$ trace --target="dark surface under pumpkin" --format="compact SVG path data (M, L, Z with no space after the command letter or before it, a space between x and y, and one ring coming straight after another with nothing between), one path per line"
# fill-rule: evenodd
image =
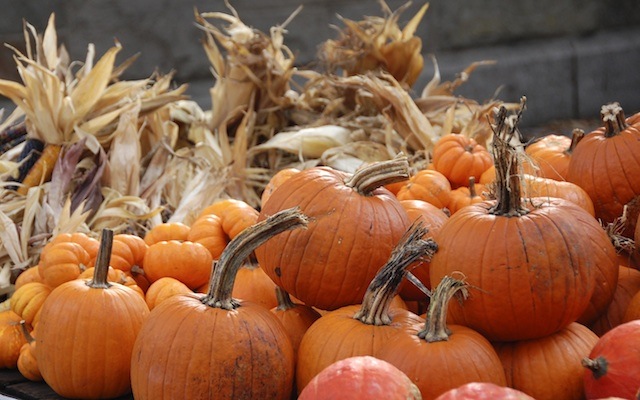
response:
M8 397L23 400L62 400L66 398L57 395L44 381L38 382L32 382L23 377L17 369L0 369L0 400L4 399L1 395L10 396ZM130 394L112 400L133 400L133 396Z

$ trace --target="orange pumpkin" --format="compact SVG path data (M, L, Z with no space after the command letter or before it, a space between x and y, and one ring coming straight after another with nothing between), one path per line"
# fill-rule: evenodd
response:
M580 361L589 353L598 340L598 336L586 327L578 323L572 323L560 331L548 336L532 340L498 343L494 345L504 367L507 379L507 386L523 392L537 399L549 399L580 400L585 398L583 379L584 371Z
M596 217L609 224L622 215L624 206L640 195L640 160L637 156L640 152L640 127L636 125L629 125L625 120L623 111L618 102L602 106L601 115L604 126L593 131L585 136L578 144L574 150L570 162L567 180L576 184L584 189L593 201ZM636 221L631 219L624 233L626 237L632 237Z
M224 231L221 218L213 214L206 214L197 218L191 226L191 229L187 238L191 242L199 243L208 249L211 254L213 259L217 260L228 243L229 238Z
M21 317L11 310L0 311L0 369L5 368L15 368L16 369L21 347L27 342L21 330L20 323Z
M308 329L315 321L321 317L319 313L311 307L303 304L293 302L289 294L281 288L276 287L276 297L278 301L278 305L270 310L280 321L289 335L293 348L295 357L297 360L297 352L302 338Z
M150 246L156 243L173 240L178 241L186 241L191 227L180 222L168 222L166 223L159 224L151 228L144 236L144 240L147 245Z
M31 381L37 382L43 380L38 364L36 353L35 328L30 333L23 320L21 322L21 329L24 336L27 341L21 348L17 362L17 368L24 377Z
M421 200L401 200L401 204L407 213L411 222L424 221L424 224L428 231L425 236L426 239L435 237L443 225L450 216L441 209L429 203ZM399 294L403 299L424 302L428 300L425 294L412 283L405 278L402 282L399 289ZM429 267L431 263L427 260L421 260L407 269L409 271L428 288L430 288Z
M397 199L387 190L379 186L397 179L405 179L408 174L408 162L405 157L367 165L352 175L327 167L316 167L299 172L273 192L260 214L260 221L282 209L298 206L312 219L308 228L285 233L270 240L256 250L256 256L259 264L276 284L306 304L325 310L332 310L347 305L360 303L369 283L380 267L386 262L395 244L402 236L410 224L406 213Z
M145 295L145 300L150 310L152 310L158 305L168 298L178 294L185 294L193 292L183 282L171 277L162 277L150 285Z
M113 241L113 248L110 262L110 266L116 269L126 272L130 272L133 267L143 268L144 257L148 246L144 240L138 236L129 234L115 234Z
M12 310L26 323L33 326L37 321L43 305L45 301L51 292L52 289L48 286L42 283L36 282L31 282L22 286L13 293L10 304Z
M527 146L525 149L526 154L531 158L533 162L538 168L538 176L561 181L566 181L571 155L575 147L584 136L584 131L575 128L570 139L568 136L553 134L549 134L542 137Z
M306 225L308 220L296 210L286 210L246 229L229 243L216 266L211 285L207 294L192 293L170 297L155 307L146 320L137 338L131 360L131 381L134 397L139 400L164 398L187 399L202 398L202 393L221 398L272 399L288 399L293 387L294 361L293 348L284 327L270 311L259 305L234 299L231 295L237 270L256 247L283 231Z
M624 322L625 314L632 299L640 290L640 271L631 268L619 266L619 276L613 297L605 311L593 322L588 327L600 337L610 330Z
M296 371L296 380L298 391L303 390L311 380L325 368L339 360L355 356L376 356L378 352L397 331L406 329L414 324L420 324L424 321L418 316L402 308L390 307L390 303L395 295L408 266L424 254L433 254L436 248L433 241L422 240L426 232L422 224L415 224L398 244L387 263L379 271L369 285L362 304L343 307L325 314L310 327L302 338L298 352Z
M42 278L40 275L38 264L37 266L30 267L25 270L18 275L14 284L15 290L19 289L23 285L30 282L38 282L42 283Z
M193 290L203 285L209 280L213 266L213 259L211 254L208 249L199 243L184 241L171 240L167 241L163 241L153 244L147 249L144 260L144 270L147 279L152 283L163 277L172 277L179 280Z
M480 145L472 138L459 134L451 133L443 136L434 144L432 159L435 170L443 174L449 181L453 188L467 185L470 177L478 181L483 173L494 163L491 155L485 147Z
M399 190L396 196L399 200L420 200L428 202L439 208L444 208L450 203L451 189L451 185L447 178L441 173L434 170L425 169L419 171L409 179L409 182Z
M139 293L120 284L107 282L107 272L114 232L104 229L93 277L91 281L77 280L64 283L53 290L42 308L36 339L38 365L45 381L55 392L64 397L88 399L108 398L122 396L130 391L130 369L133 343L144 320L150 311ZM83 354L74 358L73 354Z
M430 275L432 288L442 279L455 273L462 273L474 292L463 306L455 302L451 304L450 311L453 323L464 325L477 331L492 341L508 341L538 338L559 331L578 318L586 310L595 287L595 253L613 245L597 221L583 209L565 200L554 198L539 198L523 201L520 192L521 188L517 150L507 140L513 132L505 123L507 111L502 106L496 119L493 147L497 173L496 199L465 207L449 218L435 238L440 248L431 261Z
M523 189L526 197L552 197L561 198L572 202L581 207L591 215L595 217L595 212L593 203L590 197L582 188L575 184L570 182L554 180L547 178L536 177L532 175L525 174L522 181Z
M278 305L278 301L276 295L276 285L269 277L263 269L257 264L246 263L238 270L234 287L232 292L232 296L239 299L256 302L268 309L272 309Z
M68 241L63 241L52 245L47 249L46 256L38 265L39 271L44 284L48 285L49 287L54 288L66 282L76 279L84 269L85 269L93 262L90 254L79 243Z
M211 214L218 216L221 220L223 229L229 239L232 239L245 229L250 226L256 223L258 218L258 211L244 201L233 199L221 199L208 206L201 212L199 216Z
M468 186L461 186L451 191L450 200L446 208L453 214L463 207L473 204L479 203L485 200L486 198L483 194L485 189L483 184L478 184L476 185L474 177L469 177Z
M451 299L457 292L466 290L466 285L461 281L446 277L441 280L431 299L426 323L398 331L395 335L391 336L375 355L379 359L389 362L405 373L418 387L423 398L432 399L452 389L471 382L488 382L506 387L506 379L504 369L496 352L488 340L477 332L467 327L459 325L447 325L446 318L448 305Z
M262 193L261 198L261 205L263 206L276 188L282 184L292 176L301 171L296 168L289 167L280 170L273 175L266 186Z

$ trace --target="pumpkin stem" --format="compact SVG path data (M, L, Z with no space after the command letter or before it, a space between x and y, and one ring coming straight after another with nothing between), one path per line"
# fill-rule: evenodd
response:
M111 229L106 228L102 230L100 243L94 267L94 272L92 280L86 282L87 285L93 288L101 288L106 289L111 286L107 279L112 250L114 233Z
M20 325L21 331L24 337L28 343L32 343L36 340L35 339L31 334L28 328L27 329L27 324L25 320L21 320L19 323Z
M496 125L492 125L493 135L493 142L492 147L496 174L495 189L496 203L490 210L491 214L503 216L520 216L525 214L529 211L522 205L521 184L522 167L517 150L511 141L517 133L517 126L525 107L526 98L522 97L519 111L515 116L508 117L506 108L502 105L496 114Z
M447 311L449 302L460 290L463 300L468 296L467 283L449 276L445 276L438 285L433 293L427 312L427 317L424 329L418 332L418 337L425 340L429 343L448 340L450 333L446 325Z
M238 270L255 249L272 237L282 232L300 227L306 227L309 219L296 207L281 211L243 230L240 234L230 241L222 253L213 270L210 281L208 293L200 300L205 304L211 307L233 310L240 305L231 295Z
M386 264L380 269L370 284L365 294L361 307L355 314L353 318L357 319L363 323L377 326L390 324L392 319L389 313L389 308L400 284L407 272L406 268L420 258L430 259L437 250L437 244L431 239L426 240L422 239L429 229L424 226L423 221L416 221L407 231L395 248Z
M473 199L473 198L477 196L476 190L475 187L475 177L471 176L470 178L469 176L469 187L468 185L469 191L469 197Z
M366 196L371 194L374 190L381 186L397 182L403 181L409 178L409 168L408 157L401 155L393 159L369 164L364 166L355 172L351 177L346 180L345 185L353 188L361 194Z
M580 141L584 138L585 134L584 130L583 130L579 128L575 128L574 130L573 128L571 142L569 146L569 147L563 152L568 155L572 154L575 149L575 148Z
M614 102L602 106L601 111L601 118L604 124L605 130L604 136L607 138L610 138L615 136L628 127L628 124L626 122L623 110L618 102Z
M603 356L599 356L594 359L584 358L581 362L582 366L589 369L593 375L596 379L600 378L606 374L608 369L608 362Z
M296 304L292 301L289 293L282 288L277 285L275 289L276 293L276 297L278 304L276 309L280 311L284 311L292 309L296 307Z

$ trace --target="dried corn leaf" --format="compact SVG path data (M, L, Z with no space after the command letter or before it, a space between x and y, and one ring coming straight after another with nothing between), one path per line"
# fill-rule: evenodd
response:
M109 164L107 180L107 185L119 193L125 196L129 195L138 196L140 183L141 155L138 126L137 122L141 104L137 102L121 115L118 125L113 135L109 157Z

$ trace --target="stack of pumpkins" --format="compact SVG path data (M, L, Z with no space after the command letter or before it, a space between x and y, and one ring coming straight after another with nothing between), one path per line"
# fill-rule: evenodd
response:
M550 135L522 150L513 145L518 130L503 107L495 116L492 152L460 134L445 136L435 145L431 167L411 173L407 157L369 164L352 175L326 167L279 171L265 189L260 211L232 198L213 203L189 226L177 223L159 224L142 238L105 230L100 241L81 233L57 236L43 250L39 264L19 276L9 310L0 314L3 367L18 367L28 379L43 379L61 396L84 399L117 397L132 391L135 399L287 398L328 398L342 392L372 398L452 399L467 396L521 396L512 398L567 399L634 396L640 387L640 274L632 256L621 258L613 244L640 238L634 201L640 192L640 115L626 119L618 105L606 105L602 110L603 128L571 139ZM424 285L408 282L411 275Z

